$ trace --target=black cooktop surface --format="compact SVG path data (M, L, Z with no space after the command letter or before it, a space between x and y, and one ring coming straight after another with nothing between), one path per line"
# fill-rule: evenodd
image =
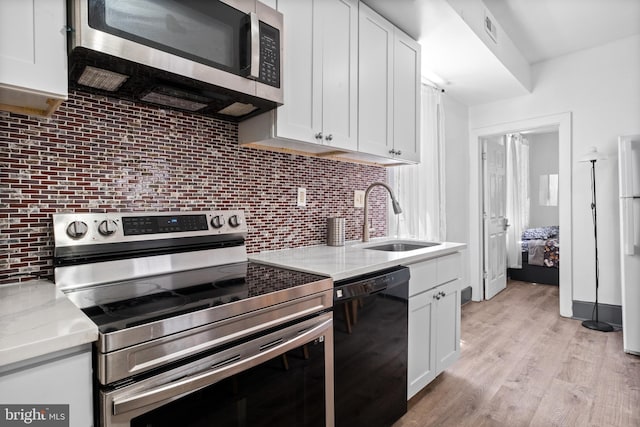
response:
M135 280L106 284L69 292L66 294L97 325L101 333L108 333L188 313L236 302L327 279L326 277L249 262L243 262L149 277Z

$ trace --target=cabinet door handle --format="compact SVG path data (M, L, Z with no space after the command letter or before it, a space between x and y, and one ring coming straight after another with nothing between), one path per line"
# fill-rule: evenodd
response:
M332 141L333 137L332 134L329 134L329 135L325 137L326 141Z
M392 149L388 151L390 152L388 153L392 154L396 154L396 151L393 149Z
M320 140L318 139L322 139L323 135L322 132L319 132L315 134L315 139Z
M397 155L401 155L402 154L401 150L398 150L394 153Z

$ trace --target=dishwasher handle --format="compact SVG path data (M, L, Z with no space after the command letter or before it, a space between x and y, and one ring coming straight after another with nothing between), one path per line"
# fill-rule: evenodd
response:
M347 279L337 283L334 287L334 304L352 299L384 292L408 282L410 278L410 273L408 267L397 267L390 270L380 271L350 279Z

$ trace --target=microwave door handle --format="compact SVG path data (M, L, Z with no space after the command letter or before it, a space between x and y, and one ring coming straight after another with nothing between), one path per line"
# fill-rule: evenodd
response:
M257 15L254 11L249 14L250 20L250 62L249 77L255 79L259 79L260 53L260 41L259 20Z

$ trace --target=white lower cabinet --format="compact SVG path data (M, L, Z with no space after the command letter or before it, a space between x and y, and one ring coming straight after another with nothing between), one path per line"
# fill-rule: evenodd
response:
M93 425L92 364L91 344L81 346L25 361L12 364L0 368L0 405L19 405L27 410L33 405L69 405L68 420L69 427L88 427ZM33 425L39 424L35 421Z
M461 255L457 253L410 265L411 273L409 288L408 359L408 398L412 397L460 357L460 299L461 285L459 275Z

